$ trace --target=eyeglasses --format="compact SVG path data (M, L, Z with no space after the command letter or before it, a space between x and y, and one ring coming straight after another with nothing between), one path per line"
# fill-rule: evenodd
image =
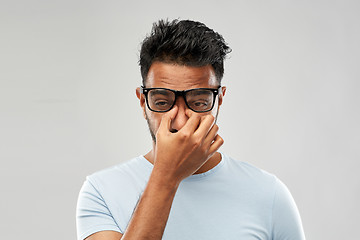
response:
M141 91L145 96L147 105L150 110L156 112L166 112L173 108L174 105L178 96L182 96L188 108L195 112L207 112L213 109L216 97L219 93L221 86L216 89L208 88L199 88L180 91L164 88L146 88L142 86Z

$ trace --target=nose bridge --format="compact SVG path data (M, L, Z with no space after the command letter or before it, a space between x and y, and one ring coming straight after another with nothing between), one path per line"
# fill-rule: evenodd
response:
M175 105L177 105L180 111L181 108L184 112L187 107L186 103L185 102L185 93L187 92L183 91L175 91L175 96L176 94L175 101Z
M175 104L178 104L178 103L180 99L180 104L184 106L183 107L187 108L186 97L186 92L188 91L176 91L175 93L176 97ZM179 105L177 106L181 107Z
M185 91L175 91L176 99L179 99L177 98L182 97L183 100L185 100Z
M188 119L188 117L186 114L187 105L186 105L184 97L184 92L177 92L176 100L175 104L178 108L178 112L176 116L172 121L171 128L172 126L172 129L180 130L185 124Z

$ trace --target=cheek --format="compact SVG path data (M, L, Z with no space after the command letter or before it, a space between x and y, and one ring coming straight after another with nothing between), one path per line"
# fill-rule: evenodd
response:
M158 128L160 124L161 120L161 114L159 117L159 113L156 113L151 111L147 109L145 109L146 117L148 121L151 125L152 128L157 131Z

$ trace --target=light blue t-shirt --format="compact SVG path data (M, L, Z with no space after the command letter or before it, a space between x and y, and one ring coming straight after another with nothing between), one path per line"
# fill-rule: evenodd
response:
M274 176L247 163L235 160L221 153L222 161L212 169L204 173L190 176L182 181L175 196L163 237L164 240L209 240L213 239L220 240L271 240L301 240L305 239L299 214L295 203L290 193L284 184ZM112 230L124 233L138 201L145 188L153 167L142 155L129 161L101 171L88 176L80 191L77 208L77 226L78 240L83 239L96 232L107 230Z

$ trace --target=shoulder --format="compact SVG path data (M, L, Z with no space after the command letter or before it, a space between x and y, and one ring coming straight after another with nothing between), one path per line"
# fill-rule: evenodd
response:
M151 172L151 165L146 159L140 156L118 164L111 167L106 168L91 174L91 175L87 176L86 181L92 184L96 188L106 189L107 187L111 187L115 185L119 187L127 188L132 184L143 183L143 181L146 181Z
M284 192L288 191L285 185L277 176L247 162L237 160L228 156L224 155L226 162L226 175L228 175L228 179L233 182L234 185L239 191L244 192L258 196L263 196L257 199L266 200L270 204L269 206L273 204L275 198L284 198Z
M276 181L278 181L277 177L273 174L266 171L254 165L244 161L237 160L224 154L222 154L227 164L227 170L231 173L232 173L239 178L242 178L242 180L247 179L248 181L252 181L255 183L261 183L276 184Z
M131 216L133 210L139 198L139 196L143 190L150 167L146 159L141 156L108 168L95 172L87 177L80 191L77 204L77 225L79 240L99 231L108 230L119 232L123 232Z
M257 206L260 206L261 212L266 212L270 211L269 215L270 216L270 224L272 227L272 234L274 239L305 239L304 233L299 212L298 211L296 204L287 186L278 178L274 175L251 164L246 162L236 160L227 156L226 158L228 165L228 171L232 171L238 177L236 177L238 185L245 189L248 196L258 196L256 197L251 197L252 204L257 203Z

